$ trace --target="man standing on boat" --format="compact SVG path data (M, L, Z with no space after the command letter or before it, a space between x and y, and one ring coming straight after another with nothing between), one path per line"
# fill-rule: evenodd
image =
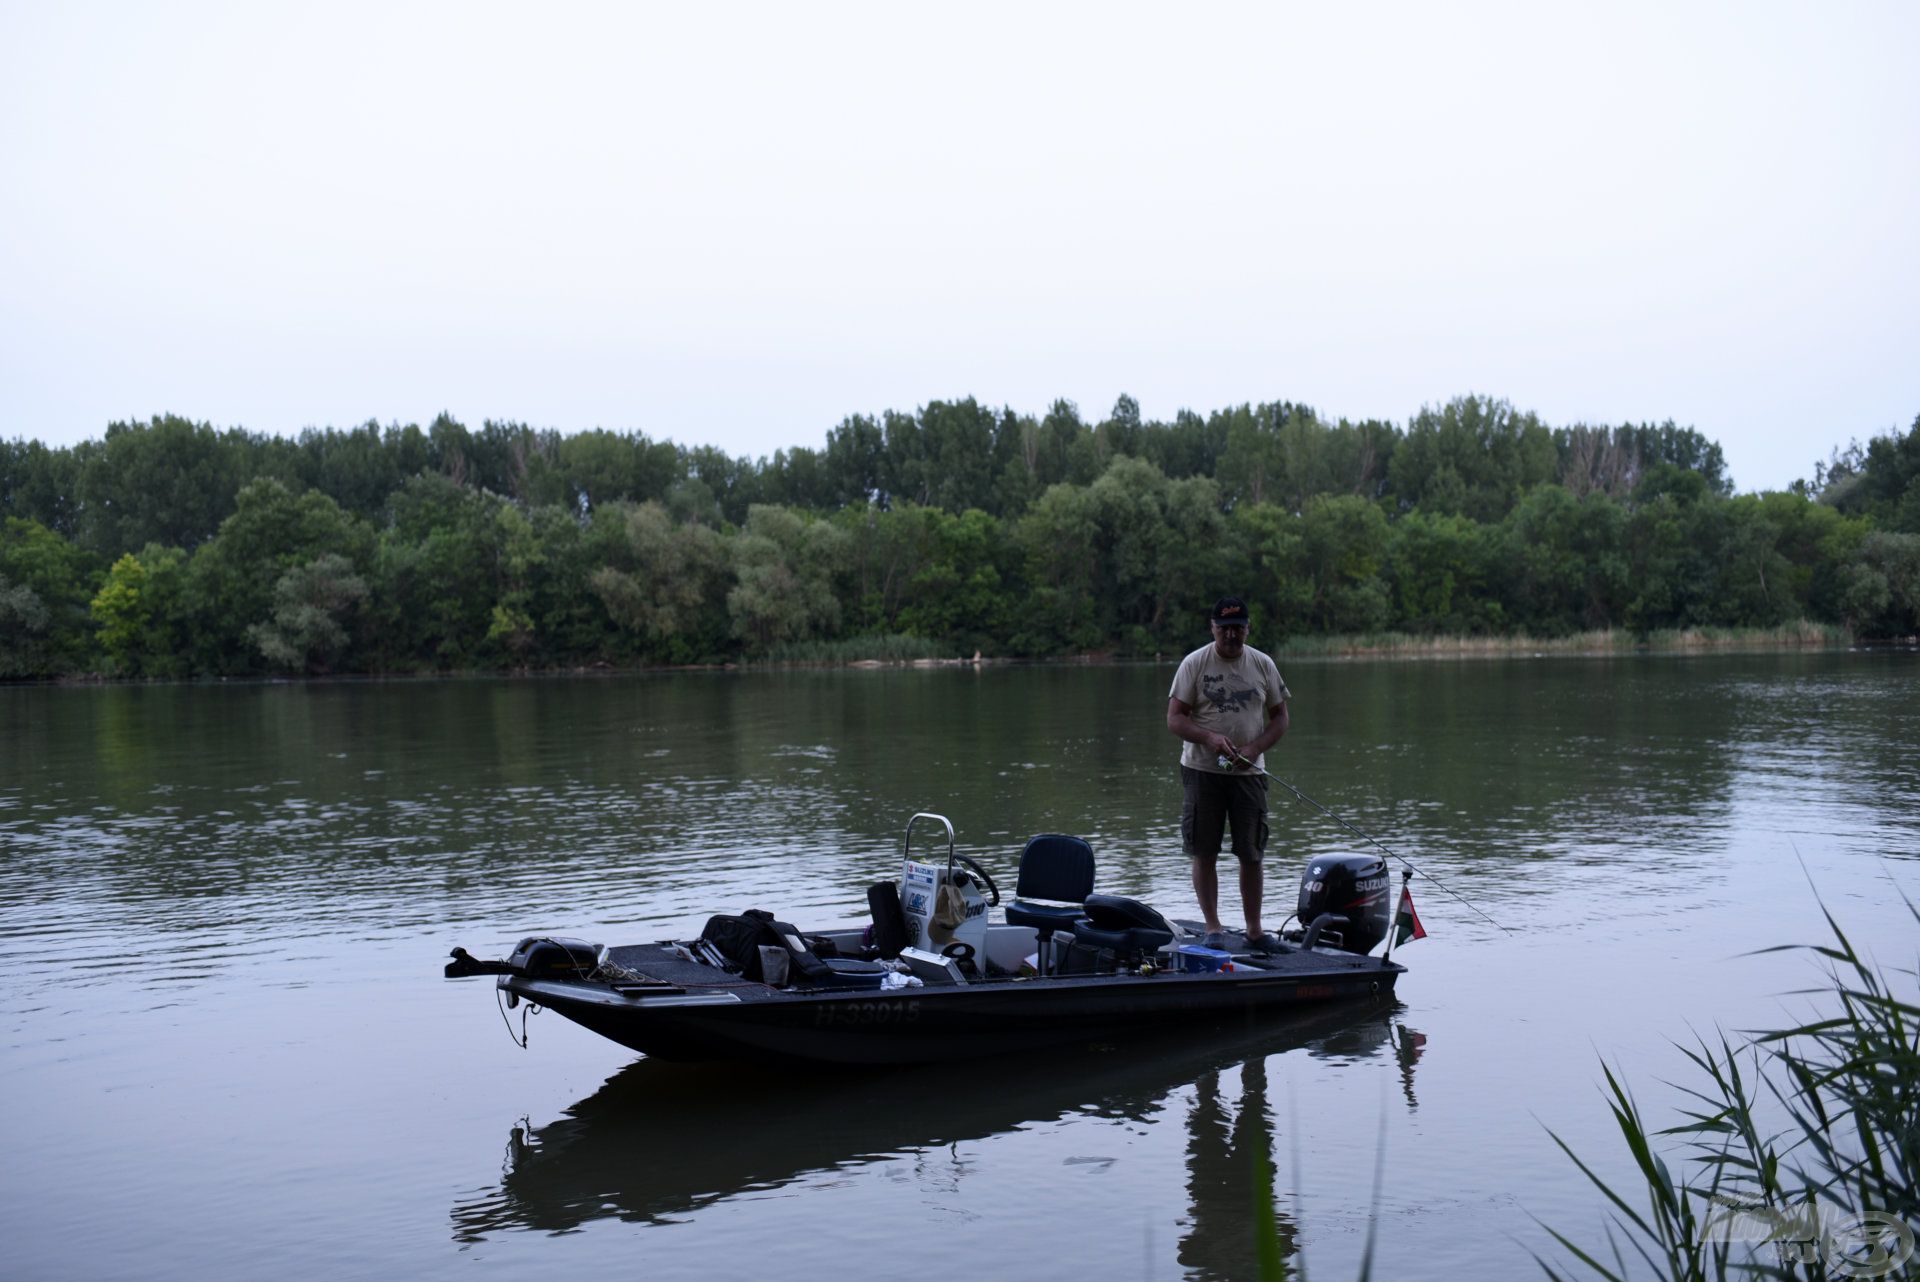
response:
M1211 617L1212 642L1184 657L1176 673L1168 699L1167 728L1183 741L1181 768L1184 796L1181 822L1184 847L1192 862L1193 885L1205 919L1206 947L1223 947L1226 931L1219 917L1217 861L1225 831L1230 826L1250 951L1262 951L1268 942L1261 925L1264 850L1268 839L1267 792L1263 753L1287 732L1289 692L1271 657L1246 645L1249 629L1248 608L1239 597L1224 597L1215 604Z

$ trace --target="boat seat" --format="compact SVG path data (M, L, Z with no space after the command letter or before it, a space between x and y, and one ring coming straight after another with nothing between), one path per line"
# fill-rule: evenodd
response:
M1043 833L1031 837L1022 852L1014 901L1006 906L1004 915L1007 924L1034 928L1037 935L1041 974L1049 973L1053 933L1072 930L1076 921L1085 915L1085 901L1092 891L1095 873L1094 857L1089 843L1079 837ZM1056 901L1038 904L1032 900Z
M1175 935L1173 928L1158 912L1134 900L1118 896L1092 895L1085 902L1085 915L1073 925L1074 939L1082 945L1109 952L1129 962L1170 945Z

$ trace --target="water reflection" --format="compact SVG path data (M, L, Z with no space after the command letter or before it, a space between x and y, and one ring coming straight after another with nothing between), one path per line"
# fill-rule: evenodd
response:
M690 1274L718 1247L787 1252L804 1232L823 1271L906 1222L951 1225L978 1240L1070 1240L1058 1267L1099 1259L1114 1276L1163 1275L1179 1249L1195 1273L1243 1265L1193 1238L1193 1224L1250 1227L1248 1153L1277 1159L1276 1232L1352 1246L1370 1201L1374 1110L1419 1110L1384 1198L1397 1222L1381 1249L1417 1276L1537 1277L1523 1251L1505 1268L1479 1257L1478 1245L1532 1232L1513 1190L1585 1211L1591 1193L1532 1119L1584 1116L1594 1046L1660 1053L1689 1026L1771 1013L1778 982L1732 956L1809 933L1808 871L1852 924L1879 911L1883 955L1912 931L1885 882L1910 886L1920 842L1920 655L1805 655L1461 663L1288 663L1296 720L1280 756L1289 780L1420 864L1431 942L1413 954L1412 1023L1443 1040L1446 1074L1423 1070L1420 1034L1393 1021L1169 1059L1163 1047L1091 1057L1067 1080L1007 1088L1019 1068L942 1075L937 1109L875 1099L871 1080L781 1090L760 1080L636 1066L551 1126L527 1127L504 1176L493 1159L511 1117L551 1117L617 1058L559 1068L509 1052L485 993L434 979L452 943L495 954L533 930L626 942L696 932L709 913L764 906L807 926L866 920L865 886L895 872L905 816L934 808L955 821L961 849L1009 884L1029 833L1071 831L1093 841L1100 889L1192 914L1164 705L1167 666L632 675L605 679L0 688L0 1047L18 1120L11 1186L0 1176L0 1235L20 1276L469 1275L476 1253L550 1267L534 1229L592 1225L600 1243L570 1242L567 1265L631 1273L634 1237ZM1303 805L1279 804L1269 901L1284 908L1303 860L1357 842ZM1344 1091L1363 1119L1357 1128L1288 1096L1302 1080ZM438 1071L453 1046L481 1066L450 1093ZM1501 936L1435 887L1443 881L1522 935ZM449 1250L449 1200L485 1181L455 1212L455 1231L486 1251ZM392 1160L368 1164L358 1126L379 1136ZM1300 1152L1308 1214L1288 1190ZM227 1258L251 1240L263 1269ZM1599 1110L1596 1151L1618 1140Z
M1240 1084L1237 1094L1222 1087L1229 1070L1215 1069L1203 1073L1196 1083L1196 1100L1187 1117L1187 1155L1189 1214L1176 1257L1194 1278L1235 1280L1260 1276L1259 1258L1266 1227L1258 1220L1261 1207L1272 1207L1272 1249L1283 1259L1297 1255L1298 1227L1294 1216L1276 1205L1273 1195L1274 1127L1267 1098L1267 1059L1255 1056L1237 1065Z
M889 1074L816 1072L792 1076L748 1068L698 1067L638 1059L546 1126L516 1125L509 1135L504 1171L497 1184L453 1206L453 1237L467 1243L512 1230L571 1232L601 1220L665 1223L734 1197L761 1194L831 1173L846 1173L968 1141L1017 1141L1017 1133L1093 1117L1148 1125L1184 1108L1187 1212L1179 1259L1197 1279L1242 1278L1255 1275L1255 1209L1271 1170L1287 1171L1290 1155L1276 1139L1269 1079L1280 1057L1296 1053L1340 1063L1394 1062L1411 1109L1414 1067L1426 1039L1404 1026L1397 1004L1318 1012L1277 1031L1131 1040L1033 1064L1020 1060L929 1067ZM1294 1215L1269 1194L1282 1255L1296 1252Z
M1185 896L1171 749L1157 715L1165 673L1137 668L695 675L576 681L1 690L0 910L43 903L49 884L108 910L110 928L196 926L212 898L230 902L234 919L382 930L430 919L496 921L501 934L619 920L652 928L758 902L809 923L863 916L865 885L891 870L904 816L931 807L954 819L963 851L1009 873L1028 833L1074 831L1095 844L1102 889L1141 898ZM1770 656L1709 662L1301 665L1288 674L1300 705L1281 769L1309 794L1483 900L1552 895L1596 865L1655 892L1696 857L1756 831L1827 835L1850 846L1901 857L1920 840L1920 771L1908 747L1920 728L1912 664L1849 656ZM1355 845L1351 834L1305 807L1276 799L1276 868ZM34 913L30 933L63 932Z

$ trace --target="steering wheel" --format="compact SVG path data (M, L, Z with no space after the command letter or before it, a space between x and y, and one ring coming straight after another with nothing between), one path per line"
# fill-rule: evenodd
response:
M980 864L968 856L955 854L953 858L955 862L963 865L984 884L990 895L990 906L998 906L1000 902L1000 895L991 877Z

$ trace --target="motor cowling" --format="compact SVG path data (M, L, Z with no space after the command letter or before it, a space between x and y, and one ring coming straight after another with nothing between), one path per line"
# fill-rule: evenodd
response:
M1327 921L1320 930L1317 941L1357 954L1365 954L1385 939L1389 928L1390 873L1385 860L1376 856L1357 855L1312 858L1302 876L1296 913L1301 926L1311 932L1316 918L1333 915L1346 921Z

